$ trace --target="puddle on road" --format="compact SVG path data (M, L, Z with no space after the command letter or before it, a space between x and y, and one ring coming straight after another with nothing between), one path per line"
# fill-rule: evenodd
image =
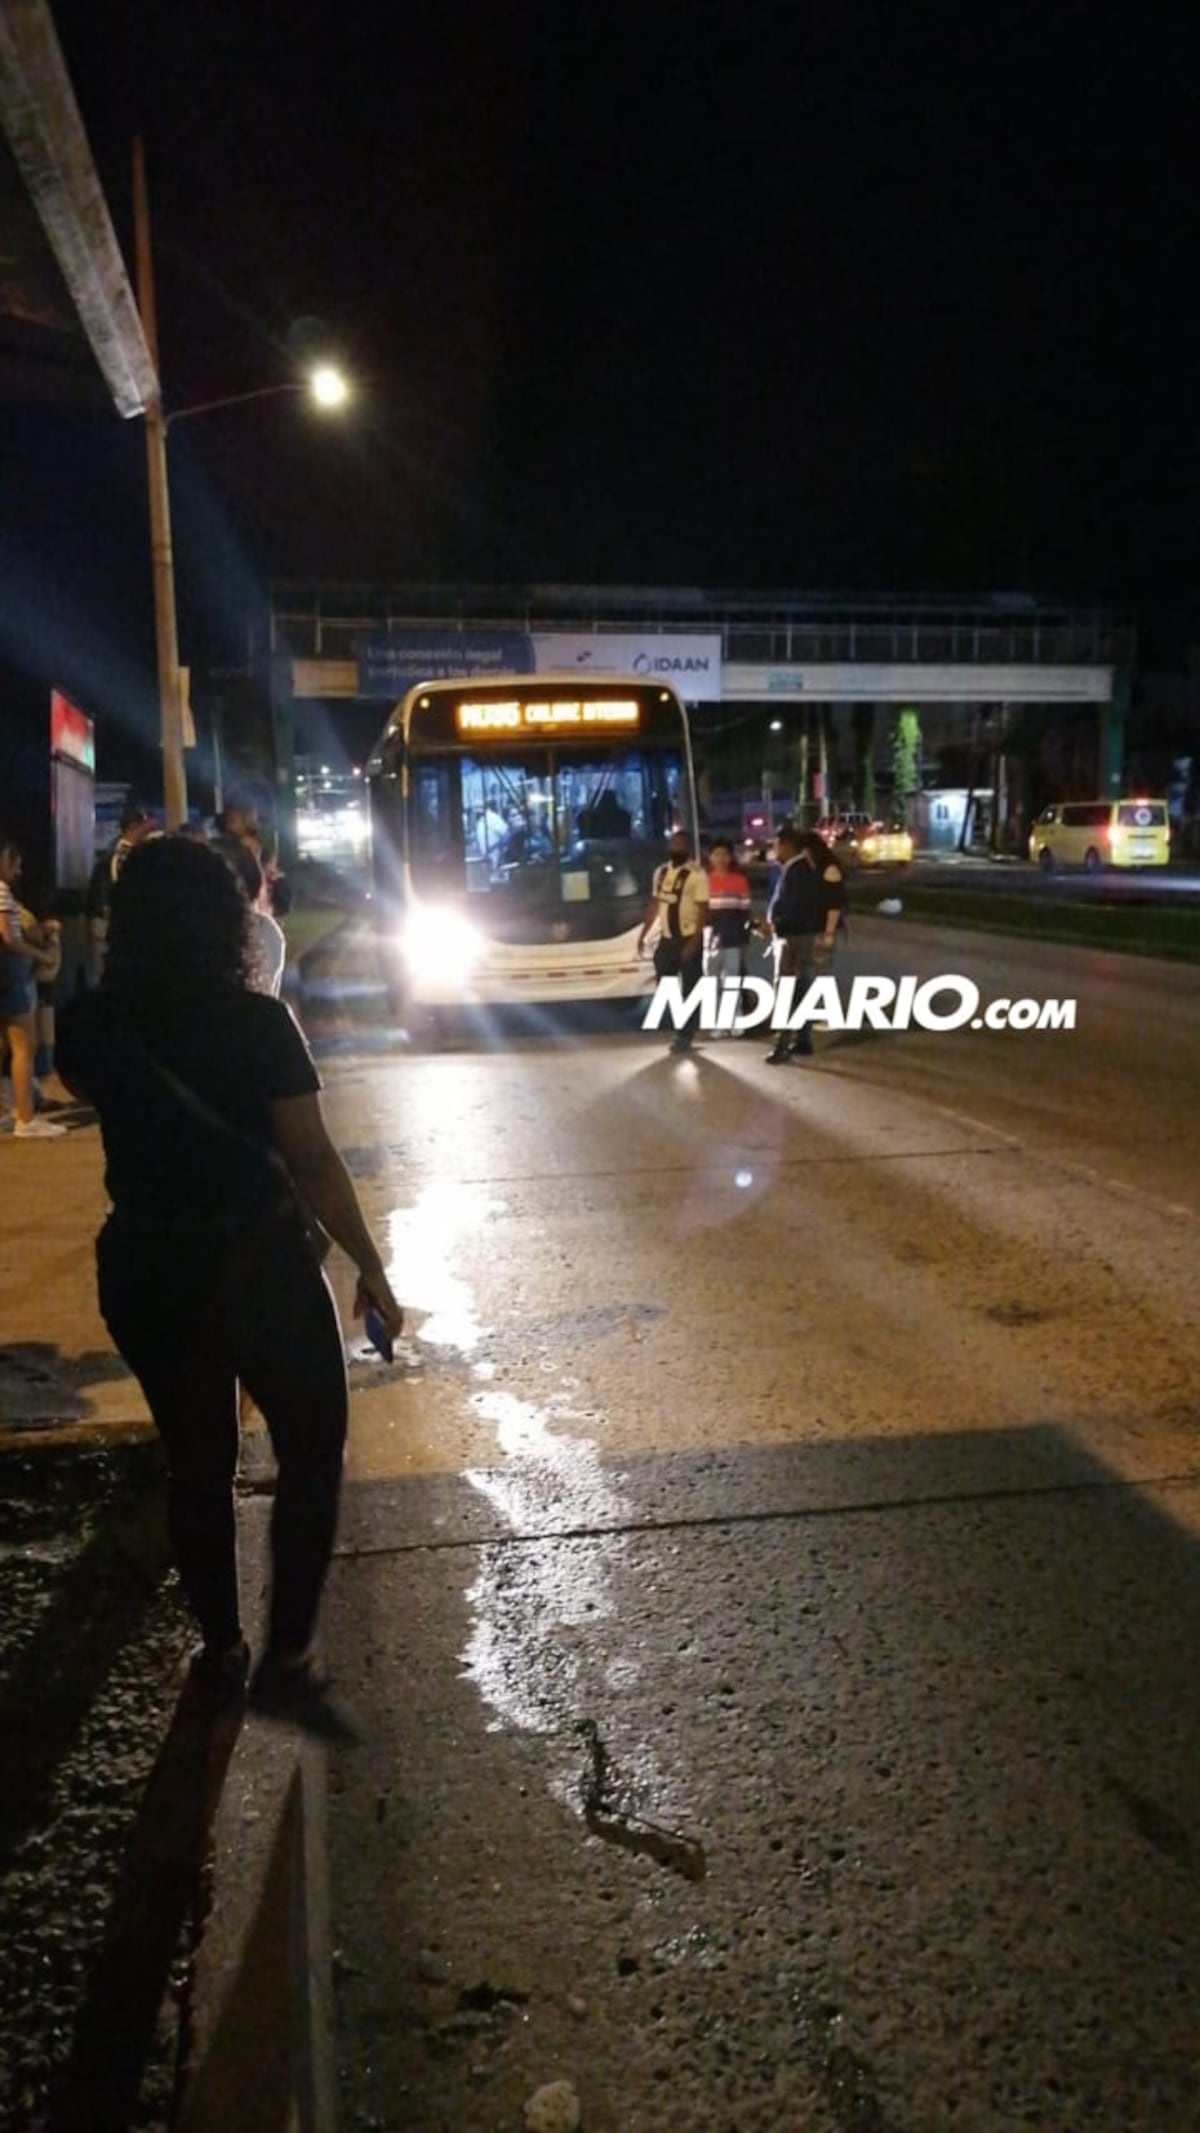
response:
M620 1841L629 1849L661 1848L662 1833L614 1808L599 1823L588 1788L590 1766L579 1750L581 1731L607 1735L614 1696L622 1711L634 1709L642 1671L640 1660L621 1646L616 1579L625 1564L629 1543L619 1529L629 1518L630 1506L608 1472L593 1441L570 1433L570 1425L581 1421L566 1390L541 1405L493 1388L472 1394L470 1406L495 1430L503 1466L468 1472L464 1478L501 1514L514 1537L528 1538L526 1545L496 1544L480 1548L477 1577L465 1593L474 1621L460 1663L491 1714L487 1730L532 1732L546 1739L545 1785L551 1797L604 1841ZM629 1799L667 1804L678 1791L678 1773L670 1779L644 1741L623 1741L618 1761ZM576 1533L580 1537L536 1539L549 1523L557 1535ZM607 1528L601 1547L595 1528Z
M411 1207L393 1210L386 1216L388 1273L402 1288L406 1306L426 1316L419 1332L422 1345L451 1349L467 1357L477 1348L488 1330L478 1315L470 1285L456 1264L466 1239L488 1223L507 1212L507 1203L465 1183L443 1182L426 1187Z
M478 1576L466 1594L475 1622L461 1657L464 1669L493 1715L488 1728L554 1733L572 1725L582 1707L582 1667L575 1636L613 1615L610 1581L595 1549L549 1542L518 1551L502 1545L482 1549ZM619 1521L623 1501L604 1473L594 1444L561 1432L573 1415L567 1396L557 1395L543 1407L494 1388L473 1393L468 1404L494 1431L505 1466L467 1472L465 1480L499 1512L514 1535L536 1535L550 1517L558 1530ZM623 1551L624 1543L615 1538L609 1553Z
M489 1336L463 1263L467 1241L508 1208L506 1203L468 1184L444 1182L428 1185L411 1208L394 1210L387 1218L388 1262L402 1282L406 1303L426 1315L420 1331L421 1348L451 1349L467 1363L477 1387L467 1401L476 1418L493 1430L502 1465L469 1471L464 1479L493 1506L513 1535L536 1535L550 1520L556 1530L621 1524L625 1507L619 1492L605 1474L595 1445L569 1431L581 1418L572 1407L569 1384L540 1405L495 1386L495 1361L476 1352ZM480 1573L467 1595L475 1623L461 1662L493 1715L493 1730L511 1727L542 1732L569 1730L579 1716L583 1691L580 1663L563 1638L612 1613L607 1577L592 1550L548 1545L523 1551L492 1547L482 1550ZM607 1556L623 1545L614 1539Z
M489 1714L489 1731L518 1730L556 1738L558 1745L545 1774L549 1792L578 1817L584 1813L578 1740L580 1720L603 1724L604 1707L616 1689L624 1700L642 1672L636 1657L613 1648L614 1576L628 1548L618 1529L628 1522L630 1508L586 1432L588 1417L573 1405L575 1381L559 1379L559 1389L542 1403L521 1398L495 1384L495 1356L478 1353L497 1338L481 1316L466 1263L468 1243L508 1210L508 1204L474 1185L452 1181L429 1184L411 1207L393 1210L386 1218L387 1261L414 1312L426 1313L419 1334L420 1349L450 1351L465 1365L476 1388L467 1396L470 1409L496 1435L497 1465L465 1472L464 1480L491 1504L512 1537L528 1538L528 1545L488 1544L479 1550L477 1575L466 1594L473 1625L459 1659ZM539 1328L521 1328L522 1348L538 1339L595 1340L637 1317L655 1318L655 1307L614 1307L558 1316ZM634 1752L639 1784L652 1796L666 1793L666 1781L640 1743ZM548 1525L557 1534L609 1529L602 1551L592 1539L537 1541Z

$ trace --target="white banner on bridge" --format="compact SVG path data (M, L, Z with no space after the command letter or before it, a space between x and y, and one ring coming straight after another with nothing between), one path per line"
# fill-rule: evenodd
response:
M701 636L666 634L635 635L612 633L585 634L558 632L532 636L537 672L562 671L583 675L630 674L662 682L674 688L685 701L720 701L722 694L722 640L718 634Z
M841 701L958 702L1109 702L1113 693L1113 668L1042 664L1010 665L969 662L950 664L897 664L838 663L766 667L730 662L724 672L724 694L727 700Z

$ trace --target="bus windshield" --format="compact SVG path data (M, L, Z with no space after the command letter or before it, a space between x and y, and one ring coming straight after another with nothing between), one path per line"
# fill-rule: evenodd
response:
M673 829L696 833L695 788L687 714L674 690L633 677L549 673L439 679L412 687L388 719L368 769L373 899L390 984L397 999L452 1006L467 997L497 1003L633 998L646 991L651 967L639 950L641 922Z
M415 891L465 890L476 916L541 912L564 905L604 905L645 899L672 825L681 821L690 829L682 751L664 747L532 747L515 742L477 755L459 752L413 756L410 766L409 858Z

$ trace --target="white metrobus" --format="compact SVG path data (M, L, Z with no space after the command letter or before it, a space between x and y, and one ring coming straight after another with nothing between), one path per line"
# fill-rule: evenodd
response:
M653 972L636 947L653 876L676 826L696 838L695 785L687 716L679 696L657 682L608 676L592 681L575 674L431 682L411 690L390 717L367 767L374 899L392 987L400 998L420 1007L629 999L648 991Z

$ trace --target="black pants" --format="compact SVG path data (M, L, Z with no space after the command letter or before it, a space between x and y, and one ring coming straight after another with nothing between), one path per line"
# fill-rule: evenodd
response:
M667 936L660 940L655 950L654 965L657 978L680 976L685 990L695 985L703 975L703 933L680 939ZM671 1048L678 1053L690 1049L695 1036L697 1022L693 1019L675 1033Z
M271 1529L274 1575L269 1627L272 1647L299 1651L311 1638L335 1537L348 1402L342 1339L333 1297L295 1212L287 1209L243 1231L132 1228L114 1214L97 1241L100 1305L113 1340L139 1380L165 1447L169 1466L169 1532L181 1582L207 1642L221 1647L241 1635L233 1490L239 1446L238 1386L243 1384L264 1416L279 1466Z
M828 954L819 959L814 934L788 936L782 941L777 974L779 978L792 977L796 980L795 1005L799 1002L817 974L831 974L833 967L832 955ZM789 1036L785 1030L778 1033L774 1049L777 1056L812 1056L814 1049L811 1028L806 1027Z

